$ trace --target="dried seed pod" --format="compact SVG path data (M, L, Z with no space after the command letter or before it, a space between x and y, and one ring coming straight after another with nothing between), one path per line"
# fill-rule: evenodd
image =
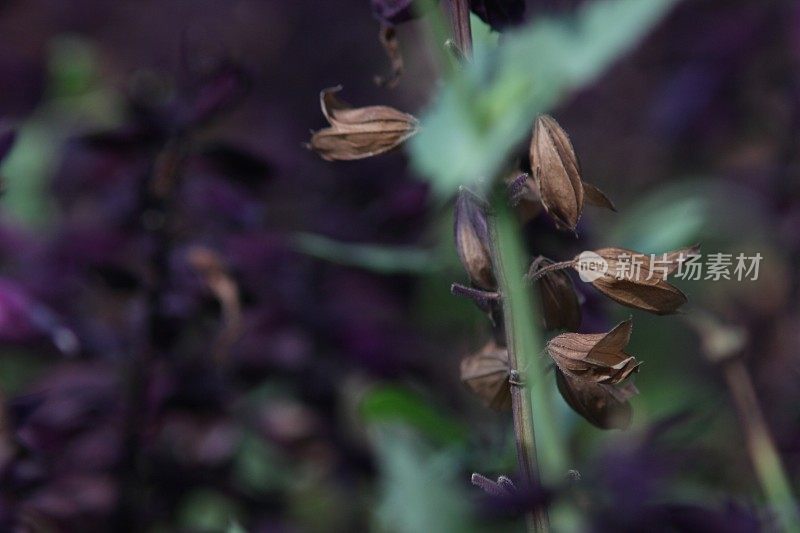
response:
M584 200L584 193L578 161L571 143L566 133L552 117L545 115L538 117L535 123L530 148L530 161L533 175L537 182L542 203L547 211L554 219L558 227L574 231L582 212Z
M621 386L616 386L594 382L572 377L556 369L556 377L558 390L570 407L592 424L602 429L625 429L630 426L632 415L632 408L627 400L637 394L639 390L631 383L627 383Z
M474 285L491 291L496 289L496 282L493 274L491 256L489 252L490 238L486 216L482 208L467 190L461 190L457 197L454 212L454 233L456 249L460 260Z
M511 400L509 380L510 369L507 349L498 345L493 341L489 341L478 353L466 357L462 360L460 371L462 381L489 407L496 410L506 410L511 408Z
M371 106L359 108L353 108L348 104L336 98L335 93L341 90L341 86L322 90L320 97L322 111L331 126L314 133L308 146L326 160L353 160L365 158L384 153L400 145L418 131L418 120L411 115L386 106Z
M557 270L546 273L539 279L540 285L540 294L542 302L544 323L546 329L550 330L559 329L575 330L580 327L581 319L581 310L579 300L571 279L568 273L562 270ZM541 256L533 262L530 274L534 274L538 268L545 267L554 263L549 259Z
M547 344L547 352L561 371L569 376L598 383L618 384L627 378L638 369L639 364L634 357L629 355L624 351L630 339L632 328L632 322L630 319L619 324L608 333L592 334L565 333L550 340Z
M661 315L675 313L679 307L687 302L687 298L681 290L666 281L667 276L674 272L685 258L697 252L699 246L695 246L656 255L656 262L651 261L650 255L620 248L604 248L593 252L605 262L606 269L590 279L593 286L611 299L623 305ZM582 254L574 258L574 267L580 274L583 263Z
M537 195L546 210L554 219L559 228L574 231L582 213L584 202L616 211L614 204L602 191L593 185L582 181L579 163L573 147L567 134L553 118L546 115L538 116L535 123L530 148L530 164L538 191Z

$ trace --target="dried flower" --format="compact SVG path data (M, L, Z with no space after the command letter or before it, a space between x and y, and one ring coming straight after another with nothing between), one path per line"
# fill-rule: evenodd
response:
M489 231L485 213L481 207L468 191L462 189L457 196L454 212L454 233L456 249L460 260L474 285L490 291L496 289L496 282L493 274L491 257L489 251Z
M539 189L539 196L546 210L554 219L559 228L575 231L583 209L584 201L599 206L615 210L613 203L596 187L582 181L579 163L573 147L567 134L551 116L540 115L535 122L530 148L530 162L533 175Z
M387 106L371 106L359 108L353 108L348 104L336 98L335 93L341 90L341 86L323 90L320 94L320 102L323 113L331 126L314 133L308 146L326 160L355 160L381 154L394 149L418 131L418 122L415 117Z
M476 354L465 357L461 363L461 380L489 407L496 410L508 410L511 406L511 400L509 380L510 369L508 352L506 348L498 346L494 341L490 341Z
M607 270L590 282L594 287L613 300L623 305L661 315L674 313L682 305L686 303L687 299L683 292L666 281L667 276L674 272L684 260L698 252L699 245L655 255L655 263L649 255L620 248L606 248L593 251L607 263ZM575 269L580 269L581 263L578 256L574 260Z
M607 333L594 334L564 333L547 342L547 352L561 371L569 376L599 383L617 384L623 381L638 369L639 364L634 357L629 355L624 351L629 341L632 330L632 321L629 319L619 324Z
M631 383L627 383L621 386L617 386L590 381L572 377L557 369L556 376L558 390L570 407L592 424L602 429L626 429L630 425L632 417L632 408L627 400L637 394L639 390Z
M583 209L584 195L577 158L567 135L554 119L546 115L541 115L535 122L530 149L530 159L533 176L537 181L543 206L555 220L557 226L574 231Z
M580 327L581 319L581 311L578 297L569 274L564 271L555 270L544 274L540 279L540 292L542 303L545 328L549 330L560 329L575 330ZM538 268L548 266L554 262L540 255L533 263L529 275L534 274Z

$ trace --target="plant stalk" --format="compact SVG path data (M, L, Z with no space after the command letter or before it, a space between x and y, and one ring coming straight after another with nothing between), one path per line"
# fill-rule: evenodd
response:
M565 463L557 429L552 419L546 390L544 386L544 372L536 355L541 345L529 298L529 293L524 281L524 252L519 236L516 218L508 207L504 192L494 195L492 215L488 217L491 246L490 251L494 272L502 300L504 331L510 366L510 389L512 404L512 414L519 468L523 477L523 490L537 491L542 485L535 427L541 427L541 450L544 461L550 472L563 472ZM468 62L472 59L473 44L468 0L449 0L450 22L455 43ZM549 516L546 507L540 506L526 516L528 532L545 533L550 531ZM539 410L535 422L532 393Z
M468 0L450 0L449 5L449 11L454 41L460 52L468 61L472 56L472 39L470 15L470 8Z
M537 373L539 363L533 355L525 350L523 335L525 324L521 324L517 311L520 305L527 305L525 292L517 292L522 279L522 264L515 265L520 257L517 237L514 219L499 199L500 207L496 216L489 217L492 264L502 301L504 327L511 374L511 386L512 413L519 468L523 477L523 485L529 490L536 491L542 487L537 448L532 400L530 392L531 388L541 390L541 381L532 375ZM527 515L528 530L534 532L549 532L549 517L546 509L541 508ZM536 324L531 323L526 326L533 332ZM508 248L510 236L512 249ZM527 372L528 367L537 367ZM524 377L521 384L519 376Z
M785 472L759 403L750 374L741 359L735 358L722 363L722 370L745 435L746 445L758 479L766 498L776 515L780 529L786 533L794 533L800 531L800 515L792 491L791 484Z

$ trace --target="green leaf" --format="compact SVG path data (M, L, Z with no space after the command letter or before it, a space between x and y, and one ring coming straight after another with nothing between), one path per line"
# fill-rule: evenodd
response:
M360 413L367 422L376 423L404 423L414 428L436 442L448 444L463 442L466 437L466 428L450 419L419 396L404 388L393 386L377 387L367 393L360 404Z
M452 474L460 470L452 454L433 452L425 447L415 434L397 428L384 427L375 430L375 445L381 476L381 497L375 516L377 523L372 530L399 533L416 533L420 532L455 533L473 531L474 527L469 520L468 498L462 487L467 486L467 481L457 482Z
M509 155L528 133L535 116L550 109L570 93L591 82L612 62L631 48L667 11L677 0L606 0L589 3L571 19L542 18L523 29L505 35L502 44L498 48L478 47L472 64L455 74L423 117L423 128L410 144L416 170L430 178L435 191L446 198L462 183L479 189L497 174Z
M609 244L622 246L647 253L656 253L697 243L720 246L723 242L737 243L743 240L764 238L769 234L765 222L769 217L766 207L747 190L724 181L702 177L671 182L646 193L638 195L634 203L614 217L613 222L602 234L606 236ZM748 220L747 224L743 226L741 220Z
M292 242L295 249L300 252L321 259L339 264L358 267L368 270L385 274L407 273L416 274L432 271L440 267L440 263L433 252L416 248L343 243L323 236L307 233L296 233Z

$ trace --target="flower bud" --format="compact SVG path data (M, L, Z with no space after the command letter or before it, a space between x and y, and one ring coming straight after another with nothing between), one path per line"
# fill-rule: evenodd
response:
M639 364L634 357L629 355L624 351L630 339L632 328L632 321L628 320L619 324L608 333L592 334L565 333L554 338L547 343L547 351L561 372L575 378L600 383L617 384L623 381L638 369Z
M494 341L490 341L477 353L463 359L461 363L461 380L474 393L479 397L486 406L496 410L506 410L511 408L511 400L509 380L510 369L508 353L506 348L498 346Z
M493 274L491 256L489 251L490 239L486 216L482 209L467 191L461 190L457 197L454 212L454 231L455 243L458 256L472 283L480 288L492 291L496 289L496 282Z
M336 87L323 90L320 95L321 109L330 126L314 133L308 146L326 160L357 160L385 153L397 147L418 131L418 122L415 117L386 106L371 106L359 108L353 108L348 104L336 98L334 94L342 88Z

